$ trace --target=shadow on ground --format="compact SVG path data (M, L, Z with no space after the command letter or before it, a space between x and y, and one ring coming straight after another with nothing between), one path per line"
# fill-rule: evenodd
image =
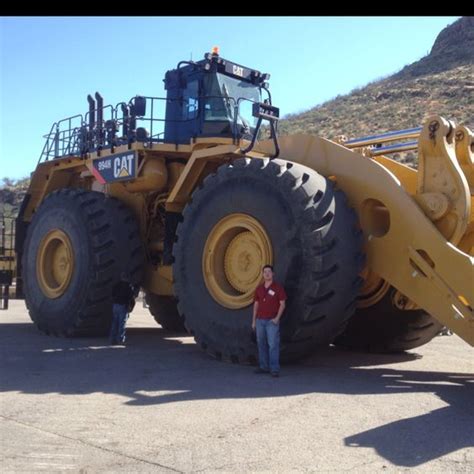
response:
M97 338L63 339L46 336L40 333L30 324L2 324L0 335L0 388L2 392L85 394L98 392L120 394L129 398L126 404L130 406L161 404L193 400L236 398L274 397L319 392L341 394L384 394L426 392L435 393L447 406L414 418L404 419L347 437L344 441L348 447L372 447L382 456L396 465L413 467L459 449L474 445L474 374L414 371L387 367L392 364L412 361L421 356L411 353L388 355L369 355L332 348L328 348L298 364L284 366L280 379L254 375L252 367L233 365L212 360L198 348L190 337L184 338L158 328L130 328L128 332L129 344L125 346L108 347L106 340ZM430 437L435 430L443 430L443 436Z

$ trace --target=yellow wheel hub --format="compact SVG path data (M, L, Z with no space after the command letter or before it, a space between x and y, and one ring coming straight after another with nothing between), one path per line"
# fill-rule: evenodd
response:
M270 240L263 226L254 218L248 215L239 213L227 216L217 223L211 231L205 244L202 263L205 283L211 295L218 303L227 308L236 309L247 306L252 303L255 289L262 277L262 266L272 263L273 254Z
M362 272L361 275L364 281L357 300L357 308L366 308L375 304L384 297L390 287L389 283L370 270L366 267Z
M42 290L45 295L50 298L57 298L64 294L70 283L74 267L74 255L72 245L68 236L62 231L58 229L54 229L44 236L39 246L36 267L37 279Z
M244 231L235 236L230 243L225 253L224 264L226 277L231 286L244 293L252 289L255 282L259 280L261 272L260 266L263 260L263 256L258 240L253 233Z

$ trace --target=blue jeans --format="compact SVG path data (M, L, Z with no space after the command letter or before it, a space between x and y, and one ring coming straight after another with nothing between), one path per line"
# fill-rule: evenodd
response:
M279 324L275 324L269 319L262 319L256 318L256 333L259 358L259 367L264 370L269 370L272 372L279 372L280 368L279 362L280 344L280 333Z
M119 342L124 343L126 339L126 322L129 316L128 311L126 306L117 304L113 304L113 316L111 329L110 334L110 343Z

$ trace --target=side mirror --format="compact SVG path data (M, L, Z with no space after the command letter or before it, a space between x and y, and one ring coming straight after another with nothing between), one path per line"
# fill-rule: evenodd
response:
M134 111L136 116L141 117L145 116L146 114L146 98L140 96L136 96L134 102Z

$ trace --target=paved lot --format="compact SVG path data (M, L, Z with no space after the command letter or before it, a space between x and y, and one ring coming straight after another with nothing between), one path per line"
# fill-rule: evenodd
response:
M214 361L203 354L190 337L182 337L163 331L142 307L138 307L129 321L129 346L109 347L103 339L61 339L43 335L30 323L23 302L12 301L10 310L0 312L0 425L0 465L3 472L164 472L265 471L288 472L317 471L396 472L412 469L428 472L474 472L474 350L457 337L438 337L428 345L406 354L372 356L329 348L299 364L283 367L281 379L253 374L252 368Z

